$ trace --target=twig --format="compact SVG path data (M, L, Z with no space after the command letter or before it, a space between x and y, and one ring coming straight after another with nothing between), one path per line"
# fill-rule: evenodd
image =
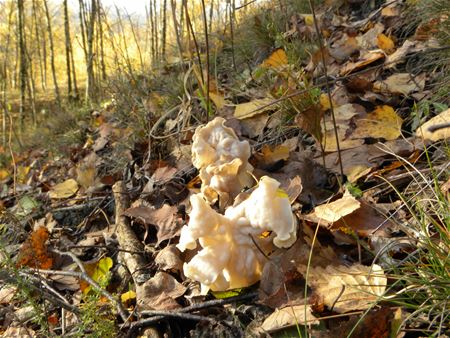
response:
M52 251L58 254L68 256L75 262L81 271L78 275L78 277L84 280L91 285L94 289L100 293L113 303L116 307L123 321L127 322L129 315L127 311L123 306L121 302L115 298L88 275L81 260L74 254L70 252L65 252L54 249ZM52 273L52 270L39 270L40 272L50 274Z
M66 301L61 300L60 297L54 295L47 292L41 288L33 283L41 283L43 281L38 280L29 273L28 272L20 271L18 275L22 277L28 278L32 278L34 282L27 285L30 288L40 294L43 298L57 306L58 306L76 314L79 314L79 309L76 307L70 304ZM0 269L0 280L5 284L18 285L18 279L12 274L8 270Z
M201 0L202 8L203 19L204 29L205 38L206 50L206 73L207 71L206 78L206 112L207 110L206 118L207 123L209 119L210 107L210 94L209 96L210 89L209 58L210 58L209 45L208 31L207 22L206 10L205 1Z
M188 314L190 312L196 311L215 306L219 306L239 301L249 300L258 297L258 292L253 292L246 294L224 299L219 299L207 301L189 306L175 311L156 311L150 310L142 311L141 315L153 316L151 318L147 318L131 323L127 323L123 326L126 328L129 327L129 331L126 337L131 337L135 330L158 322L167 317L198 321L205 321L214 322L216 320L203 316Z
M308 0L314 21L314 24L319 44L319 46L324 73L325 79L325 84L330 107L331 114L333 123L334 132L336 140L336 143L339 161L339 166L341 175L340 184L344 178L344 174L340 147L339 138L336 121L332 98L331 96L330 85L328 79L328 73L324 51L325 45L324 46L322 35L318 25L317 19L314 6L312 0Z

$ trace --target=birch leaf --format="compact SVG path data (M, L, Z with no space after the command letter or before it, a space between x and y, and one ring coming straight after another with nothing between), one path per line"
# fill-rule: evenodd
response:
M297 305L293 306L289 306L281 309L276 309L270 316L266 318L262 325L262 329L269 332L273 331L290 326L297 325L304 325L305 321L308 324L319 324L319 320L313 315L312 316L310 305Z
M62 199L70 197L74 195L78 190L78 183L73 179L69 179L65 181L52 187L52 188L49 192L49 194L50 198L55 199Z

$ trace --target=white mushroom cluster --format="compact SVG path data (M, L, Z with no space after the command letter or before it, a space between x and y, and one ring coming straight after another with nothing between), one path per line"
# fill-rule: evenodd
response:
M274 179L266 176L261 178L258 186L245 201L234 207L230 207L226 210L224 215L218 213L207 203L201 194L194 194L190 199L192 208L188 225L182 228L180 241L177 247L182 251L197 248L197 240L201 247L199 251L189 263L185 263L183 269L186 276L201 283L202 293L207 293L209 289L216 291L223 291L228 289L245 287L251 285L260 279L265 258L261 252L267 245L271 245L271 238L260 238L261 233L265 231L273 231L273 243L278 247L288 247L296 241L296 220L292 213L288 197L279 187L280 183Z
M225 125L225 119L217 117L206 125L197 128L193 137L192 154L192 160L193 164L199 171L199 175L202 182L201 191L209 203L213 203L219 199L221 207L227 205L244 187L252 185L252 180L251 173L254 169L248 162L251 153L248 141L240 141L233 130Z

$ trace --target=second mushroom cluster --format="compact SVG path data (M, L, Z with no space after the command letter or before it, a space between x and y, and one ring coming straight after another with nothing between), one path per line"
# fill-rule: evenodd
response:
M260 280L265 258L263 252L269 251L272 245L281 248L290 247L296 240L297 224L287 194L281 189L279 181L264 175L247 199L235 206L231 206L237 195L245 188L250 188L254 181L251 174L254 168L248 162L251 152L248 141L240 141L233 130L225 125L225 119L217 117L209 123L196 129L193 139L192 152L192 160L199 173L202 183L200 193L192 195L190 199L191 207L189 224L182 228L179 244L177 246L181 251L196 249L198 244L202 247L197 253L183 268L185 276L201 283L201 293L206 294L209 290L220 291L249 286ZM225 213L221 214L210 206L218 201ZM266 238L260 234L270 231L274 234Z

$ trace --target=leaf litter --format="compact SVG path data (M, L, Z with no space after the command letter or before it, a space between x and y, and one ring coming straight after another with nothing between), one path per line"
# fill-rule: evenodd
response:
M180 329L174 318L183 313L192 315L190 329L200 330L207 317L214 318L213 327L222 333L228 324L240 337L246 333L232 322L242 320L270 333L292 326L307 325L310 332L322 337L344 336L351 331L356 320L352 312L366 309L369 316L362 321L371 333L387 334L391 320L399 322L399 313L385 307L370 308L388 295L387 261L395 261L396 255L408 253L410 243L402 242L383 252L384 244L397 242L398 225L381 212L381 202L392 199L394 195L376 195L380 190L356 196L341 187L340 166L351 184L374 189L387 177L407 173L405 164L397 160L396 156L408 157L424 149L423 139L429 142L448 139L449 109L445 110L415 130L407 130L403 110L410 109L414 93L423 92L430 79L428 73L411 74L403 66L408 55L430 47L419 33L402 41L389 26L389 21L377 22L377 16L367 16L367 26L328 10L332 24L321 15L320 23L329 40L324 50L311 53L304 70L311 77L317 77L323 70L321 51L330 75L342 77L342 82L333 84L331 102L323 88L306 106L295 106L293 117L284 122L282 133L274 117L284 108L276 93L283 88L290 94L302 88L286 75L294 64L283 48L277 48L259 64L259 72L277 75L272 87L250 97L254 79L250 75L239 101L216 84L209 97L238 137L250 142L254 181L252 186L243 185L236 199L224 207L240 206L256 188L258 180L266 175L281 182L277 195L288 199L298 223L297 241L287 249L264 245L274 235L269 230L249 235L265 260L259 282L235 291L230 306L225 306L228 296L219 302L210 294L202 296L198 281L187 279L183 267L198 253L194 250L179 251L177 247L182 226L189 222L190 207L187 198L200 191L201 182L192 164L189 151L193 133L184 135L185 144L167 151L170 156L162 161L148 155L147 161L138 167L134 152L121 150L119 144L129 137L131 131L121 127L104 115L95 120L96 132L86 144L75 152L68 173L66 161L51 161L34 168L25 154L18 162L16 180L13 185L11 168L0 169L0 178L5 186L0 194L8 200L0 205L2 227L7 211L20 221L27 217L40 221L25 241L7 244L11 249L20 244L15 262L18 267L79 273L84 269L88 276L111 292L120 296L120 302L131 304L138 315L143 311L161 310L159 321ZM128 271L119 264L121 252L116 229L126 223L129 235L143 245L128 254L141 257L145 261L144 282L134 278L135 271ZM299 21L284 33L285 37L301 39L314 37L313 16L298 14ZM125 181L131 206L121 206L116 200L115 210L107 207L113 204L111 186L119 180ZM60 280L58 289L87 294L94 288L88 281ZM52 215L62 208L71 214L86 210L86 217L72 225L67 217L57 221L43 215L48 211ZM115 153L129 163L128 177L118 170L105 171L106 164ZM76 252L84 268L66 262L53 248ZM399 18L400 7L393 3L382 8L380 18ZM348 319L342 325L330 318L337 313ZM216 212L223 212L224 205L211 204ZM13 298L14 290L4 289L5 297ZM368 318L380 319L378 324L368 323ZM327 323L326 330L319 330L318 323ZM341 154L337 153L338 147L334 128L336 128ZM57 275L47 279L58 285ZM373 256L379 253L381 259L374 264ZM22 329L9 327L7 333ZM247 309L243 311L241 302L246 302Z

